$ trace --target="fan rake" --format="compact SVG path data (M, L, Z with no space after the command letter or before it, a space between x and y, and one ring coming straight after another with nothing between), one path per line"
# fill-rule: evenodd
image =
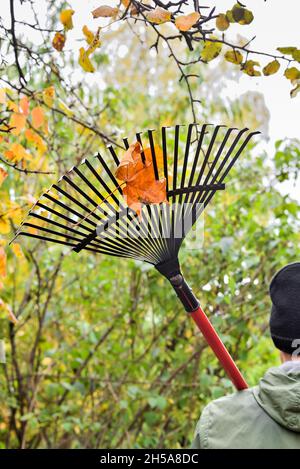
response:
M74 251L78 253L82 250L119 257L129 258L150 263L169 280L186 310L192 317L216 355L230 378L237 389L245 389L247 385L236 365L208 319L184 278L179 265L178 254L182 242L216 192L225 189L225 179L252 137L259 132L251 132L245 128L240 130L223 126L189 124L188 126L162 127L161 134L152 130L136 133L134 138L141 146L141 158L144 164L146 160L146 149L151 155L152 164L155 180L165 178L168 203L144 205L140 216L126 205L123 195L122 186L113 174L120 163L118 153L122 147L122 153L129 148L128 138L124 138L121 146L109 146L106 150L108 158L99 153L92 159L82 161L80 165L73 167L44 193L32 208L18 230L14 239L19 236L27 236L68 246Z

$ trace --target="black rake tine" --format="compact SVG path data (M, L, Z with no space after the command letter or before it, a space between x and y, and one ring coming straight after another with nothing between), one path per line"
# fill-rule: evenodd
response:
M169 186L168 179L168 175L167 156L167 150L166 131L167 127L162 127L162 136L161 134L162 140L163 159L164 178L165 176L166 182L166 191L168 195Z
M140 144L141 148L141 158L143 163L145 164L146 160L144 152L144 150L141 138L141 133L143 132L137 132L136 135L137 142Z
M157 163L155 151L155 149L153 137L153 130L148 130L148 135L150 146L152 158L154 174L156 180L159 180L159 177Z
M129 146L128 138L126 136L124 139L123 137L124 147L125 145L125 150L128 150Z
M174 151L174 156L173 175L173 189L174 191L177 187L177 177L178 157L178 151L179 137L180 125L176 125L175 128L175 132Z
M52 208L42 203L38 202L37 203L36 205L51 213L71 223L72 223L73 226L76 222L70 218L60 212L59 212ZM80 225L81 229L84 229L90 232L92 229L82 224ZM33 216L34 212L29 212L29 216Z
M106 172L109 176L115 187L122 196L122 191L115 177L112 173L105 161L100 153L99 152L96 156L98 160L99 160Z
M119 166L120 162L117 155L115 150L112 145L108 146L107 148L111 154L116 165L117 166Z
M85 219L85 216L82 214L78 212L71 207L66 206L65 204L58 200L46 193L45 192L44 197L50 200L54 203L60 206L66 210L68 212L70 212L82 219L88 223L94 226L96 226L96 223L87 218Z

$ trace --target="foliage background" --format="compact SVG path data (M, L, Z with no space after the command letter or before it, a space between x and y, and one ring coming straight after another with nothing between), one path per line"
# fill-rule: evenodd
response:
M6 346L6 363L1 364L0 385L0 447L59 448L163 447L184 448L190 445L195 424L204 405L209 401L232 391L232 386L200 335L186 316L165 280L152 268L129 261L100 256L65 254L60 247L31 242L14 250L7 242L37 196L70 167L98 150L99 146L122 137L134 129L188 122L193 119L184 83L178 83L177 67L168 58L168 51L162 47L159 54L148 53L154 37L148 29L140 30L138 36L124 24L106 34L102 46L94 56L99 72L92 76L81 73L74 51L77 39L70 39L70 46L63 55L51 49L52 31L56 30L59 12L67 3L48 1L45 31L20 26L21 64L28 83L22 85L14 63L11 38L2 39L2 83L9 101L17 104L21 96L28 95L31 107L42 105L47 126L37 132L46 147L44 151L26 140L22 132L18 135L4 132L0 144L1 165L9 174L0 187L1 207L0 223L1 243L7 257L6 274L1 270L1 289L0 332ZM182 250L181 261L190 283L250 384L255 385L266 368L279 362L268 334L268 285L271 277L278 268L299 258L299 202L282 191L281 184L293 186L298 178L300 145L295 138L277 142L271 154L267 154L262 144L250 147L237 166L225 193L217 196L205 215L205 241L200 251ZM269 114L260 93L249 92L239 100L222 100L222 91L227 77L238 76L221 58L215 67L200 67L200 76L191 86L202 89L203 97L199 110L201 120L267 130ZM11 163L4 158L7 145L21 143L32 158ZM56 97L51 107L42 102L41 92L54 85ZM1 105L4 122L9 122L12 111L7 101ZM130 52L115 58L116 44L126 44ZM210 83L214 83L214 93L209 93ZM17 18L23 16L20 4ZM33 11L36 4L28 2ZM26 126L33 129L29 119Z

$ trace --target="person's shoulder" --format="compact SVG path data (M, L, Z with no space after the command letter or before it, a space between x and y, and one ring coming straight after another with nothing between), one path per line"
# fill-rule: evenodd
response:
M217 399L210 402L203 410L202 414L206 413L207 414L213 411L215 414L215 411L225 409L228 413L232 409L236 408L241 409L246 405L249 406L250 402L254 402L253 392L255 388L249 388L242 391L238 391L229 395L221 397Z

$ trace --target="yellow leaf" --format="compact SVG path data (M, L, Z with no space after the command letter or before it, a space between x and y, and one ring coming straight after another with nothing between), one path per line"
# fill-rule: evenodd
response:
M75 12L71 9L67 9L60 12L60 20L63 25L65 30L69 30L73 29L73 22L72 17Z
M32 156L28 153L27 153L25 149L21 144L17 143L13 143L10 147L9 150L4 152L5 155L7 159L14 161L12 162L17 162L23 160L30 160Z
M20 244L16 243L13 243L11 246L11 248L13 252L18 259L24 259L25 257L21 247Z
M206 41L204 46L201 52L201 57L203 61L208 62L216 58L220 53L222 49L222 43L218 42L219 41L214 42L207 40L209 41ZM210 36L210 38L215 40L218 39L214 36Z
M6 234L10 232L10 224L8 220L7 219L0 215L0 233L2 234ZM1 259L0 261L0 266L1 264Z
M300 50L298 49L297 49L293 51L292 55L293 59L297 61L298 62L300 62Z
M31 113L33 127L38 128L42 126L43 125L45 116L44 115L44 111L42 107L40 106L38 106L34 108Z
M91 32L85 24L82 29L83 34L84 33L86 40L89 45L91 44L94 38L94 35L92 31Z
M300 80L293 80L294 84L296 84L296 85L290 92L291 99L292 98L296 97L296 96L300 91Z
M58 106L68 117L72 117L73 115L73 111L60 99L58 99Z
M7 108L12 111L16 113L19 113L19 109L17 104L10 100L8 100L7 103Z
M23 213L21 207L17 204L13 202L10 202L10 205L9 210L6 216L8 217L14 222L18 224L20 223L23 217Z
M234 21L240 24L241 25L246 25L250 24L253 20L253 15L251 11L243 7L238 4L236 4L232 9L232 14Z
M295 67L291 67L287 69L286 69L284 73L285 77L290 80L300 79L300 71Z
M46 145L41 137L32 130L30 129L26 129L25 134L25 136L28 142L33 143L37 149L40 156L45 153L46 149L47 149Z
M0 168L0 186L1 186L3 182L6 178L8 175L8 174L1 166Z
M231 51L227 51L224 56L225 60L232 63L237 64L241 64L243 61L243 56L239 51L235 50Z
M82 67L84 71L92 73L96 70L95 69L89 58L88 54L87 53L82 46L79 51L79 58L78 62L81 67Z
M118 8L114 8L106 5L102 5L104 6L101 6L92 11L93 18L104 17L114 17L119 13L119 9Z
M149 11L145 13L145 15L148 21L155 24L161 24L167 22L171 20L171 13L167 10L163 8L159 7L156 7L156 8Z
M266 76L272 75L276 73L278 71L280 67L280 63L276 60L274 60L267 64L263 69L263 74Z
M277 50L283 54L286 55L292 55L293 53L297 48L292 46L288 47L278 47Z
M62 51L64 47L66 39L65 35L57 31L53 39L52 44L54 48L58 51Z
M250 76L260 76L261 74L262 73L253 67L261 65L257 62L252 60L247 60L249 61L246 61L242 68L243 72Z
M0 275L1 277L5 277L6 275L6 254L4 249L1 245L0 250Z
M99 37L101 28L98 28L97 32L96 33L93 37L92 41L89 46L87 50L86 51L86 55L88 56L93 53L96 49L96 48L100 47L101 43Z
M181 31L187 31L192 28L191 27L195 25L195 24L199 19L201 15L197 12L196 11L189 14L181 16L176 17L175 22L176 27Z
M44 103L51 108L52 108L54 100L55 94L55 89L53 85L51 85L43 90L42 94Z
M24 128L26 124L26 116L20 113L16 113L14 112L11 116L9 123L9 126L13 128L11 131L12 134L18 136Z
M230 23L226 15L224 14L219 14L216 20L216 26L218 30L223 31L227 30L230 25Z
M5 104L6 102L6 93L5 89L1 88L3 89L0 89L0 104Z

